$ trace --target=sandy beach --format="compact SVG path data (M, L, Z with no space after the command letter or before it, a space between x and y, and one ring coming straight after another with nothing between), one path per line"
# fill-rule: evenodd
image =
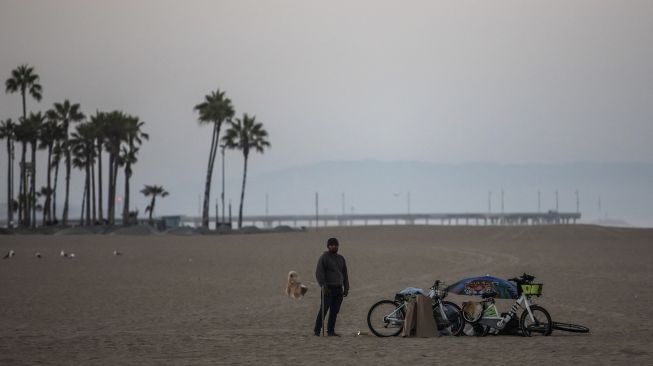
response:
M316 231L246 235L192 236L56 236L34 235L0 236L0 253L14 249L17 256L0 262L2 316L0 322L0 365L91 365L320 364L329 359L340 365L363 365L425 363L430 364L650 364L653 360L653 332L651 328L653 293L648 286L653 280L653 230L570 225L529 227L469 227L395 226L321 229ZM524 272L533 273L544 286L544 295L535 301L549 310L554 320L573 322L591 327L591 334L574 334L555 331L551 337L527 338L517 336L441 337L436 339L386 338L353 335L359 330L367 333L366 315L370 306L380 299L392 298L395 292L409 286L428 288L436 278L451 283L464 277L488 274L506 279ZM319 302L319 292L314 279L315 265L329 236L338 237L349 267L351 292L344 302L336 330L344 337L318 338L311 333ZM297 270L310 291L302 301L293 301L283 293L288 270ZM59 256L60 250L77 254L73 260ZM510 302L501 302L500 307L508 309ZM38 260L33 253L40 252L44 257ZM461 297L448 299L460 303ZM124 253L114 257L114 250Z

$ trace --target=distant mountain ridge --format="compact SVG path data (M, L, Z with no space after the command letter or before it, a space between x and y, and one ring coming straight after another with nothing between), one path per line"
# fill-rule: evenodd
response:
M554 191L558 190L558 211L576 212L576 189L579 193L580 211L586 221L610 218L624 220L635 225L653 226L653 163L579 163L557 164L506 164L484 163L446 164L413 161L403 162L367 161L332 161L300 166L252 176L249 180L245 211L252 214L265 214L265 193L269 195L269 214L314 213L314 194L319 192L321 213L343 213L342 193L345 194L345 212L372 213L411 212L415 213L456 212L501 212L501 191L504 191L504 212L523 211L538 212L538 190L540 194L540 212L556 209ZM491 191L491 209L487 206Z
M249 173L245 203L245 216L266 214L266 194L268 195L268 214L313 214L315 210L315 192L319 193L319 213L339 214L343 212L343 196L344 192L344 211L348 213L407 213L478 212L501 212L501 191L504 190L504 212L538 212L538 191L540 191L540 212L556 209L555 191L558 191L558 211L576 212L576 189L579 193L582 222L618 222L622 225L653 227L653 163L578 163L556 164L506 164L484 163L445 164L414 161L329 161L259 173L253 168ZM198 192L185 186L183 180L170 182L172 194L161 202L161 208L157 207L157 214L198 214ZM241 180L241 176L228 176L227 181L227 202L231 196L233 216L237 215ZM212 194L212 201L220 195L220 184L217 179ZM0 219L5 217L6 205L0 202ZM491 192L491 207L487 207L489 192Z

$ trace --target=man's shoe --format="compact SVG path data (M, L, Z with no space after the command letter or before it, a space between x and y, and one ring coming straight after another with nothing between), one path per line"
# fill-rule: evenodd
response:
M314 331L314 336L320 336L320 332L318 331Z
M341 335L337 333L333 332L331 333L327 333L327 336L332 337L341 337Z

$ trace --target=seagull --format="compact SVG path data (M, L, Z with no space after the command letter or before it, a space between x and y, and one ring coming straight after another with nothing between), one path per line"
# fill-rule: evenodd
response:
M121 256L123 253L116 250L114 250L113 253L114 256Z
M71 258L71 259L76 257L75 254L76 253L71 253L67 256L70 258Z
M40 252L36 252L35 255L37 258L42 258L42 256Z
M68 255L65 251L61 250L60 255L62 257L68 257Z
M8 259L14 256L15 254L14 250L9 250L9 251L4 257L4 259Z

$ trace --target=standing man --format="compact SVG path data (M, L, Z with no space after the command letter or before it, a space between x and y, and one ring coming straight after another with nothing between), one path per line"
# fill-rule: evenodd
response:
M337 238L328 238L327 245L328 250L323 253L319 259L316 270L316 279L322 290L324 302L321 306L318 313L314 329L314 334L318 337L323 326L322 321L323 314L328 313L327 336L341 336L335 332L335 325L337 316L344 297L348 297L349 285L346 262L344 257L338 254L339 244Z

